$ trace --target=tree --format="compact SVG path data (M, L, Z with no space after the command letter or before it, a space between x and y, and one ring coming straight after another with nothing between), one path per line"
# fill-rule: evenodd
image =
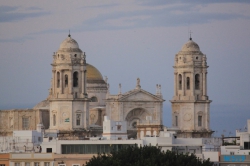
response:
M133 146L129 146L129 147L122 149L118 151L113 151L109 154L99 154L90 159L86 164L86 166L211 166L214 164L208 160L202 160L198 158L193 154L188 154L178 153L173 151L169 151L163 152L160 148L153 146L147 146L141 147Z

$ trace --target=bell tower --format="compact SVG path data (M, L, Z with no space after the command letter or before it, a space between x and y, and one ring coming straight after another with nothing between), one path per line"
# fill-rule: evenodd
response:
M174 76L174 94L173 98L170 102L172 103L172 126L178 129L177 136L180 137L211 137L212 132L210 129L210 106L211 100L209 100L207 93L207 61L206 56L200 50L198 44L193 41L190 36L190 40L184 45L179 53L175 55Z
M86 57L85 53L79 47L77 42L69 35L63 42L62 42L58 51L54 53L53 57L52 70L52 75L51 86L49 95L50 107L50 130L69 131L83 129L87 129L89 122L88 123L89 115L89 100L86 91Z

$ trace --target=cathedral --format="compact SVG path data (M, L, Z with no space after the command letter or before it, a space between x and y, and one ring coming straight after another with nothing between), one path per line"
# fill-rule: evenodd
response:
M15 130L35 130L38 128L43 128L45 134L53 135L62 139L69 139L73 135L81 139L88 136L96 136L102 134L102 124L104 120L104 116L108 116L112 121L126 121L129 138L141 138L147 136L158 136L159 132L163 130L163 102L165 101L161 93L161 85L157 85L157 90L156 94L149 93L141 87L139 77L135 82L135 88L127 92L115 94L110 94L107 79L103 77L100 71L95 67L87 62L87 54L81 50L77 42L70 35L61 43L58 50L53 54L52 61L52 74L51 85L47 99L39 103L32 109L28 109L0 110L0 136L11 136ZM209 111L209 106L212 101L208 99L207 92L207 69L206 56L200 50L199 46L191 38L175 56L174 73L174 95L171 101L172 105L172 127L167 128L167 130L174 130L178 137L196 138L205 137L211 137L212 131L209 127L210 116ZM118 129L120 124L117 124Z

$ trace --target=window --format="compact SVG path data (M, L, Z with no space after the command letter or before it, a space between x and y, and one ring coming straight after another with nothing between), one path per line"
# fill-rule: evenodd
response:
M179 74L179 90L183 89L182 88L182 76L183 75Z
M191 89L190 88L190 79L191 78L187 77L186 82L187 90Z
M230 155L234 155L234 152L230 152Z
M97 102L98 101L96 97L93 96L93 98L92 96L90 102Z
M0 164L0 166L5 166L5 164Z
M34 166L39 166L41 164L38 162L34 162Z
M44 166L50 166L50 162L44 162Z
M118 125L117 127L117 131L121 131L121 125Z
M22 129L25 130L29 129L29 118L27 117L23 117L22 120Z
M68 87L68 75L65 75L65 87Z
M78 72L74 72L73 75L73 87L78 87Z
M20 166L20 163L16 162L18 163L15 163L15 166Z
M56 116L57 115L53 114L53 126L56 126Z
M195 77L195 89L198 90L200 89L200 78L199 74L196 74Z
M202 116L198 116L198 126L202 126Z
M52 148L47 148L46 151L48 153L52 153Z
M57 88L61 87L60 86L60 74L61 73L57 72Z
M244 142L244 149L250 149L250 142Z
M175 116L175 126L178 126L178 116Z
M30 163L29 162L25 162L25 166L30 166Z
M80 164L72 164L72 166L80 166Z
M81 118L81 114L76 114L76 125L79 126L80 124Z

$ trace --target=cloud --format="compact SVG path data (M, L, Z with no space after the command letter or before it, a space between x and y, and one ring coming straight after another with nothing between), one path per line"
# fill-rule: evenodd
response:
M79 29L91 31L100 30L116 30L146 27L163 27L184 26L189 24L201 24L208 23L214 21L218 21L243 18L241 19L250 19L250 15L244 15L240 13L212 12L206 11L202 11L203 9L202 7L190 5L191 4L182 4L177 6L167 6L161 9L157 8L158 9L149 8L151 9L145 9L130 11L129 12L125 11L118 11L106 14L102 13L93 18L88 19L83 21L81 26L77 28Z
M21 8L17 7L7 6L0 6L0 22L11 22L19 20L22 20L28 18L37 17L49 14L49 12L44 12L40 11L41 9L38 11L36 11L40 8L35 7L27 8L25 11L21 12Z
M180 4L185 4L196 5L200 4L200 5L204 4L205 6L205 4L222 3L236 3L234 2L241 3L250 3L250 1L248 0L236 0L238 1L232 0L220 0L222 1L214 0L202 0L204 1L196 0L188 0L190 1L182 0L167 0L169 1L163 0L159 0L155 1L151 0L137 0L137 4L139 5L146 6L156 6L165 5L178 4L182 3Z

